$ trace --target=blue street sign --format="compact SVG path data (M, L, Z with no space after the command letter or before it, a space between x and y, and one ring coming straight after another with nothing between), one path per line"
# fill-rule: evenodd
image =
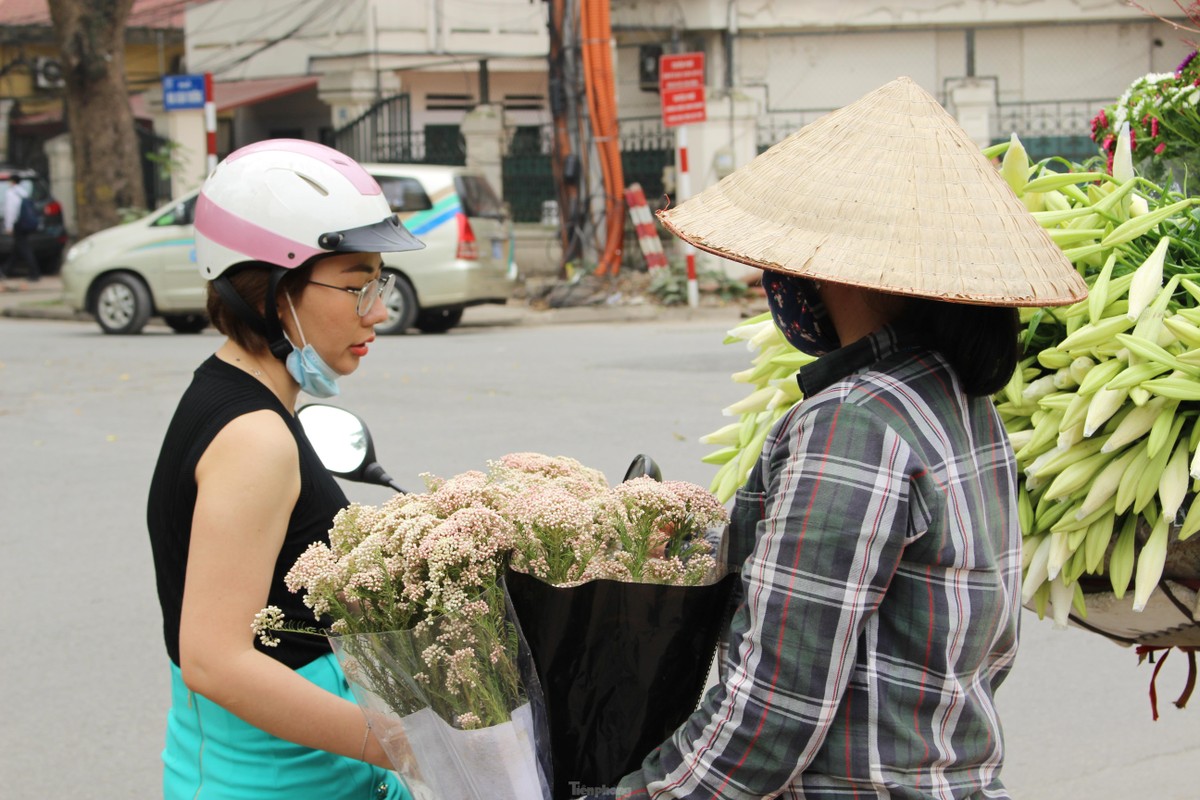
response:
M170 75L162 77L163 99L163 107L165 111L196 109L203 109L205 104L205 77L202 73L191 75Z

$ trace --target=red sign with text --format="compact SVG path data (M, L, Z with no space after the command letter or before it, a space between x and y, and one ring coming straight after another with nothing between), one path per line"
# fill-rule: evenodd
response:
M695 53L667 54L660 56L659 69L659 86L664 126L670 127L706 121L706 105L704 79L704 53Z

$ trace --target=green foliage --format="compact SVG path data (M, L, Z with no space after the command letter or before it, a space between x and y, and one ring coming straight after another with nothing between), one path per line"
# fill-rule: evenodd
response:
M1194 50L1173 73L1148 74L1136 79L1114 103L1100 110L1092 121L1092 137L1106 155L1111 169L1121 127L1128 122L1133 160L1142 176L1156 183L1186 188L1190 175L1200 164L1200 63Z

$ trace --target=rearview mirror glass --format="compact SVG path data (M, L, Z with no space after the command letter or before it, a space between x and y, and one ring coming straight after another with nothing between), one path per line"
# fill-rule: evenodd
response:
M334 474L345 475L353 474L362 468L369 454L369 440L365 426L357 416L343 409L321 404L314 404L303 407L296 415L303 427L306 435L326 468Z

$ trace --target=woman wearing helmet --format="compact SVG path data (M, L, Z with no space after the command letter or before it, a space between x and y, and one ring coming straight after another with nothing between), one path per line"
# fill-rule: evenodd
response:
M270 140L239 149L221 163L204 184L195 209L196 255L201 272L210 280L208 309L214 325L228 338L195 372L167 430L150 488L147 516L172 677L172 697L164 753L164 798L251 799L407 798L354 701L327 642L321 637L282 632L277 648L264 648L250 629L257 611L272 604L294 619L310 613L283 583L288 569L311 543L325 540L334 514L349 502L308 443L293 413L300 391L324 398L337 392L337 379L354 371L374 339L373 326L385 319L380 254L423 247L396 219L376 182L354 161L330 148L304 141Z

